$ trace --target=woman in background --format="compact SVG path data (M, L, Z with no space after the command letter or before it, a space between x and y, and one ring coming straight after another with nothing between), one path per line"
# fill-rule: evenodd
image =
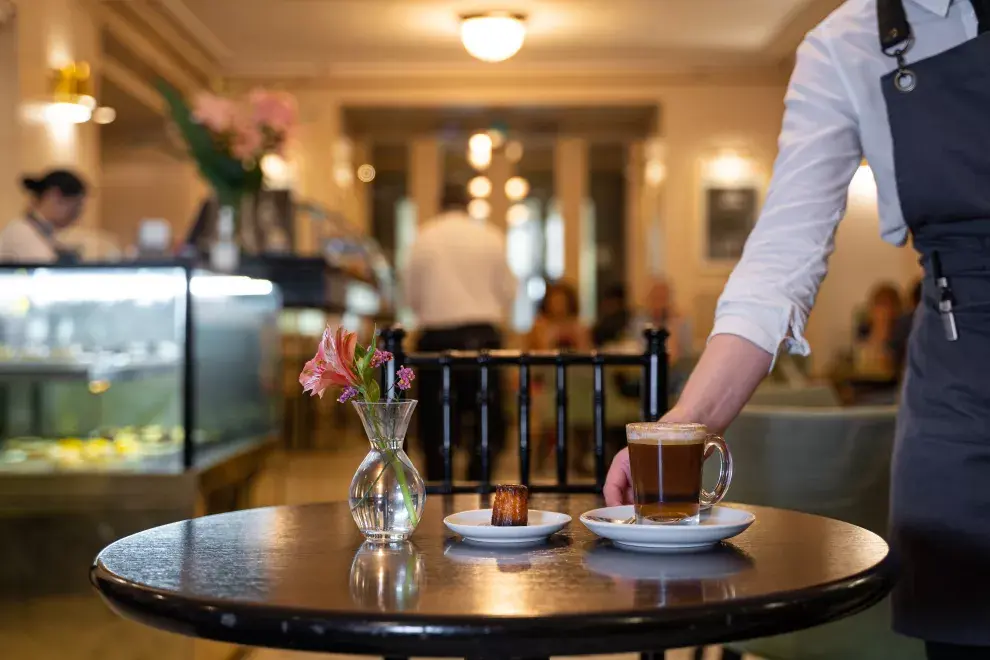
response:
M897 287L890 283L885 282L875 286L870 295L865 317L858 326L856 343L854 351L855 369L857 374L893 378L899 371L901 359L897 350L897 324L902 315L902 301Z
M574 288L569 284L558 282L549 285L533 325L526 342L528 350L564 350L587 351L592 349L592 338L589 329L580 321L578 296Z
M0 233L0 262L10 263L41 264L77 261L77 253L57 240L56 234L75 223L83 211L86 195L86 185L78 175L66 170L53 170L39 178L25 177L21 184L29 196L28 206L23 216L11 220Z

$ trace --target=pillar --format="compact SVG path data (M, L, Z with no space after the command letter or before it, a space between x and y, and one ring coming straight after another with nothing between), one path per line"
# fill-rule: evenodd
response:
M300 119L296 136L290 148L290 159L297 170L297 192L299 198L313 201L330 212L339 211L340 193L335 174L340 164L335 161L341 137L341 108L339 102L323 92L308 92L297 97ZM295 251L302 255L315 255L318 251L319 230L307 214L297 214L295 229Z
M493 150L492 160L487 173L492 185L492 192L490 198L491 209L490 222L504 232L507 228L507 215L510 204L505 191L505 184L512 175L513 166L506 157L503 149Z
M434 136L419 136L410 142L407 193L415 206L418 225L434 217L439 213L443 178L443 152L439 142Z
M6 215L0 222L6 222L12 208L20 209L23 205L22 193L9 184L27 173L35 174L58 167L76 170L90 185L89 199L80 224L84 227L99 226L100 155L99 126L91 122L83 124L53 124L37 117L29 119L24 114L30 107L50 99L51 70L72 62L86 62L90 64L94 85L100 81L101 45L99 20L85 0L20 0L16 3L16 15L10 24L0 27L0 40L4 55L0 62L0 74L5 99L10 91L15 102L0 103L0 123L12 127L16 134L0 135L5 154L0 194ZM99 99L98 85L95 92Z
M571 137L559 137L555 145L554 154L554 188L559 212L563 220L564 232L564 278L577 287L581 304L581 317L587 319L594 316L594 297L595 249L593 228L590 224L586 206L588 195L588 145L586 139Z
M644 203L644 171L645 163L643 143L638 141L629 145L626 156L625 197L625 266L624 278L628 306L633 309L639 308L645 300L645 291L648 274L647 262L649 233L648 222L650 218Z

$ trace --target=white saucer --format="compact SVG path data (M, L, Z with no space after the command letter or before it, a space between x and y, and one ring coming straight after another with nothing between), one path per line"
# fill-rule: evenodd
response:
M747 511L723 506L715 506L702 514L699 524L640 525L603 522L589 520L588 515L620 520L634 516L634 506L622 506L601 508L586 512L580 518L581 522L596 535L609 539L617 546L625 549L658 552L696 552L709 549L719 542L740 534L755 521L755 516Z
M448 528L468 541L474 543L494 545L519 545L539 543L565 527L571 520L571 516L560 513L536 510L528 510L528 526L503 527L491 525L492 509L483 509L457 513L446 517L443 522Z

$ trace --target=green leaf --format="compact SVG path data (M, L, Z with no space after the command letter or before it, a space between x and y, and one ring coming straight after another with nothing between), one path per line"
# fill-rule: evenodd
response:
M380 398L380 388L377 382L373 377L365 382L365 397L367 402L372 403L377 403Z
M366 355L366 349L358 342L355 349L355 357L359 360Z

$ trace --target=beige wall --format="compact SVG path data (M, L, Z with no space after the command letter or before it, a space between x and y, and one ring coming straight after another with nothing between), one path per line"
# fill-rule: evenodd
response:
M185 236L202 200L209 194L192 163L154 147L106 149L104 153L101 209L103 229L114 234L123 246L134 244L140 220L146 218L164 218L171 223L174 237Z

